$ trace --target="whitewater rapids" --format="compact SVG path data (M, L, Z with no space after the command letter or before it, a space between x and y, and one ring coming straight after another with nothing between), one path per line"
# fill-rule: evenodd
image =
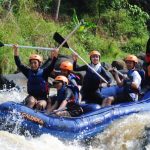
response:
M66 142L58 140L58 139L50 135L42 135L39 137L34 138L30 136L26 137L21 135L19 135L16 133L10 133L6 131L0 131L0 150L30 150L28 149L37 150L150 150L150 143L146 142L149 137L146 136L146 132L145 127L146 126L150 125L150 113L143 113L141 114L134 114L127 117L114 122L102 133L99 134L90 141L86 141L85 143L76 141L70 143L66 141ZM0 91L0 103L2 103L8 101L22 102L27 95L26 92L25 88L19 89L19 91L16 87L12 89L8 90L5 89Z

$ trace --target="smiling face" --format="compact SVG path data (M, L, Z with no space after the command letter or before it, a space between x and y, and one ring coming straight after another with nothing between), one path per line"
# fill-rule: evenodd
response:
M100 61L100 56L95 54L91 56L91 62L95 65L99 63Z
M38 60L33 60L35 59L31 60L30 59L30 63L31 69L35 71L39 69L38 68L40 67L40 64Z
M125 61L126 65L128 70L134 69L135 67L135 62L131 61L127 60L129 61Z

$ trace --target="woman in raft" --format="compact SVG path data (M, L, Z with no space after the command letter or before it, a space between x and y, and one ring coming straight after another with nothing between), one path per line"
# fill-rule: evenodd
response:
M33 54L29 57L29 61L30 67L28 67L22 64L20 60L19 55L18 47L19 46L15 45L13 47L14 52L14 56L15 62L18 68L25 76L28 79L27 84L27 91L29 95L26 97L25 102L27 106L31 108L35 108L41 110L45 109L47 105L48 93L49 89L48 84L48 78L53 70L57 59L58 53L58 49L55 50L50 53L50 56L52 60L51 64L45 68L44 69L40 68L43 61L42 57L41 56L37 54Z

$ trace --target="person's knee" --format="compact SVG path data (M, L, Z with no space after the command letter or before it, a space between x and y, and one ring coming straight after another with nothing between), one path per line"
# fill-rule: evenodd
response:
M48 103L44 100L42 100L38 102L36 106L38 109L42 110L46 108L47 104Z
M27 104L35 104L36 103L36 99L32 96L29 96L26 100Z

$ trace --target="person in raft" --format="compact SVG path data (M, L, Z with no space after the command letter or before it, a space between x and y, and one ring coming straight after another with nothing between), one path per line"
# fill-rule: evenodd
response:
M60 75L56 77L53 83L54 86L57 90L57 96L53 96L49 98L49 101L47 107L47 113L49 114L51 112L56 112L56 115L61 116L68 116L68 117L72 116L72 117L81 115L83 112L82 108L75 102L75 97L73 92L71 88L68 87L68 80L65 76L61 75ZM62 109L66 108L65 109L65 110ZM67 107L67 112L66 110Z
M75 96L75 101L78 102L79 100L79 90L77 82L78 81L81 79L74 73L73 72L73 64L69 61L63 61L62 63L61 61L60 68L60 72L56 72L54 71L51 76L53 78L54 78L59 75L63 75L63 76L67 77L69 83L68 84L68 88L69 86L72 90Z
M42 57L41 56L36 54L32 54L29 58L30 67L28 67L22 64L20 60L19 55L18 47L19 46L15 45L13 47L14 52L14 56L15 62L18 68L25 76L28 79L27 84L27 91L29 95L26 97L25 102L26 105L31 108L35 108L41 110L45 109L47 105L48 94L49 90L48 83L48 78L53 70L57 59L58 53L58 49L55 50L50 53L52 61L50 65L45 68L44 69L40 68L43 61Z
M83 85L81 91L82 96L82 100L83 100L87 103L94 103L102 105L101 104L103 99L104 99L102 95L101 94L101 86L102 88L104 84L103 83L99 76L86 65L79 67L77 67L77 55L73 55L73 59L74 61L73 66L73 70L76 71L86 71L86 73L83 80ZM111 78L104 68L101 65L100 61L101 55L98 51L94 50L89 53L91 63L89 65L99 74L110 84L112 82Z
M116 80L117 84L120 88L120 89L117 95L115 96L111 96L105 99L104 100L102 106L109 106L113 103L120 103L124 102L137 101L138 99L138 95L140 91L141 79L142 81L140 74L135 69L135 67L138 62L138 58L134 55L129 55L125 58L125 62L128 70L127 75L128 76L124 76L121 80L117 72L113 70L111 71L113 75L115 80Z

